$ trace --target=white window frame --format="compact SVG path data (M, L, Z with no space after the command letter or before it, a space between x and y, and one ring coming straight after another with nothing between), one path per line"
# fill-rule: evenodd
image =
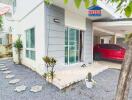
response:
M35 46L34 46L34 48L29 48L27 47L27 41L25 40L26 42L25 42L25 57L32 60L36 60L36 50L35 50ZM33 58L27 57L27 54L26 51L28 50L28 51L34 51L35 52L35 59L32 59ZM34 29L34 43L35 43L35 27L29 28L25 30L25 39L27 39L26 35L28 30ZM35 45L35 44L34 44Z

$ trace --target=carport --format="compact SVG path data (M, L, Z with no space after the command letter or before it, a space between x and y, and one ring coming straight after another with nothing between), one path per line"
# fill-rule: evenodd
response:
M125 19L118 19L110 20L112 19L108 20L97 20L93 21L94 37L97 36L98 36L98 39L96 37L95 40L99 43L100 43L104 40L100 40L102 39L100 38L99 37L107 37L107 40L109 43L113 43L118 44L122 46L124 46L123 40L124 40L125 35L132 32L132 18L127 19L123 18ZM111 36L111 39L108 38ZM95 42L94 44L97 42L93 41Z

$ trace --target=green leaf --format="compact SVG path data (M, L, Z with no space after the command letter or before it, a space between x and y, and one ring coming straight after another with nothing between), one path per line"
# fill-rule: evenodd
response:
M131 7L131 12L132 10L132 0L129 4L129 7Z
M123 10L125 11L125 15L128 17L130 17L132 13L132 10L130 6L128 6Z
M79 8L81 4L82 0L74 0L76 7Z
M53 4L53 0L44 0L44 1L46 5L50 5Z
M93 0L92 4L95 5L97 5L97 0Z
M68 0L64 0L64 4L67 4L68 2Z
M84 0L85 6L87 9L89 7L90 3L90 1L88 0Z
M2 29L3 19L1 15L0 18L0 31Z

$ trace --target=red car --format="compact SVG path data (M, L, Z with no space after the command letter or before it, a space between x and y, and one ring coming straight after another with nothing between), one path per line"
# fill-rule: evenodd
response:
M94 59L97 60L101 60L102 58L105 59L115 60L119 61L123 61L126 49L125 51L125 48L122 47L118 45L112 44L98 44L96 45L95 45L93 50L94 54Z

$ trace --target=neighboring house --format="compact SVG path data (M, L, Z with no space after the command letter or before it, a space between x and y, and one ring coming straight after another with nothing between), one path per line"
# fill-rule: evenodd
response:
M1 32L0 37L0 58L3 57L12 56L12 35L10 34L3 34L5 33L2 34Z
M15 21L14 29L13 34L13 42L15 42L17 38L17 34L21 34L21 38L23 42L22 58L22 63L27 66L34 70L40 74L43 74L45 70L44 63L42 59L42 57L47 56L51 56L56 58L57 60L57 68L62 68L60 67L65 66L69 67L76 64L89 64L93 63L93 54L94 36L98 36L103 37L107 35L113 37L112 42L113 43L115 43L116 35L114 34L119 33L118 29L104 26L103 22L100 22L102 26L102 27L98 25L98 20L103 19L109 19L107 20L117 19L121 17L118 13L115 13L116 6L114 7L108 4L106 4L107 2L100 0L98 0L98 6L102 7L102 15L97 17L89 17L87 11L88 13L88 9L87 9L83 6L79 9L76 8L73 2L73 0L69 0L69 3L66 5L64 5L63 0L54 0L54 4L50 6L45 5L43 1L44 0L13 0L13 18ZM13 52L13 57L15 62L17 62L17 57L16 52L14 47ZM100 38L96 38L100 43Z
M0 31L0 58L3 57L5 57L10 56L11 58L12 54L12 40L11 27L12 25L10 21L8 20L11 18L11 14L12 14L10 10L9 12L4 15L2 15L2 22L3 20L2 29ZM2 4L0 4L1 7L3 5L3 7L7 5Z

